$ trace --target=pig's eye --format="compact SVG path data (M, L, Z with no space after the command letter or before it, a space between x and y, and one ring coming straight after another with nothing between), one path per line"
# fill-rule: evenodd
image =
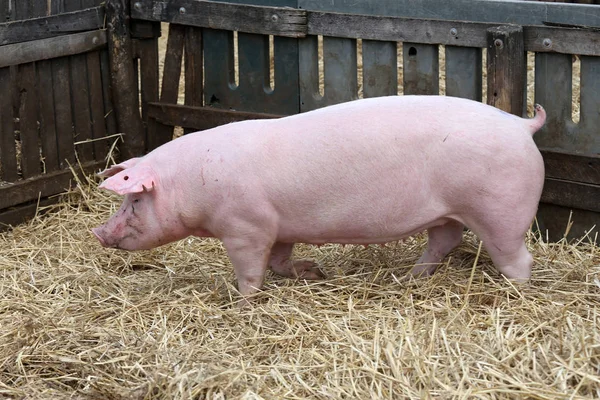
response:
M139 202L139 199L136 199L132 202L137 203Z

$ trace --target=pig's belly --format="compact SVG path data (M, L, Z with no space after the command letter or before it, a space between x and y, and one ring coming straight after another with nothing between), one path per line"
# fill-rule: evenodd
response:
M279 220L277 240L286 243L298 243L321 244L329 243L352 244L379 244L395 241L420 232L431 227L441 225L453 220L462 220L456 215L450 214L446 208L438 205L414 204L413 206L382 209L382 205L372 201L358 208L355 204L347 205L341 204L337 207L316 207L303 213L289 212L282 212L279 216Z

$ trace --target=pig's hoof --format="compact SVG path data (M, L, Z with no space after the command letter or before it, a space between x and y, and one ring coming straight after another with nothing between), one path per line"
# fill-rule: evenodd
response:
M293 279L320 280L326 278L315 262L304 260L298 261L289 261L281 265L272 265L272 270L279 275Z

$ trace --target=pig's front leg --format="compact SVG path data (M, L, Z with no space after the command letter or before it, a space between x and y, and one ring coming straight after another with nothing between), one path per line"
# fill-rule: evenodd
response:
M316 263L308 260L292 260L291 257L294 243L288 243L276 242L271 250L271 256L268 264L272 271L279 275L290 278L298 278L310 280L317 280L325 278L324 274L321 272Z
M223 244L227 252L234 269L238 285L238 290L244 298L237 304L241 308L250 304L246 297L260 290L264 282L264 278L266 273L270 251L273 242L266 238L259 238L248 235L247 237L241 238L237 237L223 238Z

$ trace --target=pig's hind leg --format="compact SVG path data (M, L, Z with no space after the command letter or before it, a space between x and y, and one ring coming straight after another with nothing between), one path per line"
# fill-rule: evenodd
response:
M461 243L464 226L462 223L453 220L442 225L432 227L428 229L428 243L427 248L410 272L410 275L415 277L432 275L446 255Z
M294 243L288 243L276 242L271 250L271 256L269 260L269 267L277 274L286 277L295 279L298 278L310 280L316 280L323 279L325 276L320 270L314 262L307 260L292 260L291 257Z

